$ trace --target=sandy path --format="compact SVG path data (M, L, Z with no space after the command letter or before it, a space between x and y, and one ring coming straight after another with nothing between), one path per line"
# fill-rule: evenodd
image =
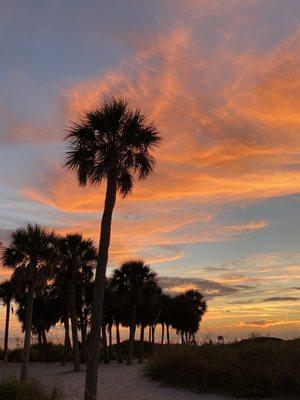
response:
M143 375L143 370L141 366L135 365L128 367L126 365L112 364L110 365L100 365L99 372L99 399L104 400L223 400L223 398L215 395L200 395L192 392L163 387L158 383L151 381ZM84 380L85 376L84 372L73 373L71 364L64 367L58 364L42 364L34 363L30 365L30 376L35 378L46 385L55 385L61 389L64 395L66 400L83 399ZM13 376L18 376L20 364L10 364L5 367L1 364L0 369L0 379Z

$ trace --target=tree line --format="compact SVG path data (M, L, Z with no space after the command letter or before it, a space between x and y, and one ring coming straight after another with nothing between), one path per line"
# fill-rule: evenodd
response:
M64 329L64 363L71 349L71 335L72 343L74 371L80 370L80 362L86 362L88 339L94 284L94 271L97 253L92 240L83 238L81 234L69 234L62 237L39 226L28 225L13 232L11 236L10 244L4 251L2 257L3 265L14 270L11 279L0 283L0 297L6 306L6 316L4 346L4 362L7 362L9 322L10 309L12 300L17 304L17 315L25 335L24 341L23 360L29 361L30 335L36 335L43 358L47 361L47 334L51 328L62 322ZM129 331L128 344L127 365L132 364L135 337L137 326L140 330L139 345L139 362L143 363L143 354L146 328L149 332L148 341L154 344L156 325L161 324L161 344L170 342L170 329L174 329L181 337L182 343L192 344L196 342L195 334L198 330L201 319L206 310L206 304L200 292L192 289L173 297L163 292L158 282L158 276L144 260L133 259L125 262L118 268L114 269L112 275L106 279L101 336L104 363L109 363L113 339L113 327L115 328L117 355L118 362L123 362L120 344L120 327L127 327ZM78 335L80 331L80 342Z

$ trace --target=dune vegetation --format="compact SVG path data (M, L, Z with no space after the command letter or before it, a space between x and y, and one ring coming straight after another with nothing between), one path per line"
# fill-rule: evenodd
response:
M10 379L4 381L0 383L0 399L3 400L61 400L62 396L59 390L55 386L51 391L46 391L38 382L34 380L20 381L14 379Z
M280 341L270 339L262 340L254 340L250 339L237 343L222 345L209 344L200 346L186 346L178 345L166 346L150 360L146 372L153 379L161 381L167 385L188 388L201 393L217 393L246 398L267 398L298 399L300 395L300 340Z

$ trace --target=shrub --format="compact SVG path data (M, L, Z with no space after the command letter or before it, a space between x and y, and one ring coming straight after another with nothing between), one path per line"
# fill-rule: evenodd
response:
M47 345L47 362L58 362L63 361L64 355L64 346L60 344L54 344L50 341ZM45 361L45 358L43 352L38 344L32 344L30 347L30 362L41 362ZM9 350L8 355L8 360L11 362L21 362L22 358L22 348L18 348ZM0 351L0 360L3 359L3 352ZM70 361L72 355L70 350L69 357L68 361Z
M151 359L147 369L148 375L154 379L160 380L167 384L193 389L198 392L217 392L237 397L260 398L266 397L289 398L299 398L300 392L300 343L296 341L283 342L274 343L263 342L223 345L204 345L200 347L192 347L177 345L165 347L156 358Z
M46 394L45 391L39 383L35 380L31 380L23 382L18 381L14 379L4 380L0 385L0 399L3 400L60 400L62 397L60 392L57 388L53 388L50 394Z

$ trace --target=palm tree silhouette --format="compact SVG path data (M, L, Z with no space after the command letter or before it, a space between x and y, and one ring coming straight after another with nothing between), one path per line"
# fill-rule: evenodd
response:
M130 365L132 364L133 349L134 339L137 321L137 313L138 305L143 302L143 298L149 293L157 289L157 282L156 273L142 260L131 260L122 264L120 268L114 270L112 277L113 283L119 296L121 296L128 305L130 310L129 325L130 330L129 341L129 346L127 364Z
M169 330L170 332L170 326L172 323L172 303L173 299L169 294L163 293L162 293L160 297L161 306L160 321L160 322L162 326L162 331L161 344L165 343L164 342L165 330L166 327L166 332L167 344L170 344L170 335Z
M37 285L44 282L50 277L53 266L57 258L56 248L57 244L57 237L54 232L49 232L44 228L37 225L28 224L27 226L16 229L10 236L10 240L9 247L4 250L3 255L3 264L7 267L14 269L13 279L21 283L24 289L27 293L25 332L24 343L20 376L20 380L26 380L28 375L28 369L30 350L30 336L32 320L34 292Z
M35 288L35 294L33 302L33 308L31 328L32 333L38 336L39 349L39 353L41 360L44 356L44 361L48 361L48 345L46 332L49 332L51 326L55 326L58 321L59 321L61 313L61 304L52 291L50 286L44 285L40 285ZM20 295L16 294L16 301L18 305L17 313L19 320L22 324L23 331L25 331L27 295L23 293ZM42 354L42 347L43 349L43 357Z
M181 336L181 340L182 344L186 343L187 344L195 343L195 333L198 331L200 322L203 316L207 309L207 305L202 295L199 291L195 290L189 290L184 293L176 296L173 301L172 306L173 309L172 314L172 326Z
M74 362L74 371L80 371L80 359L78 337L78 323L76 297L76 286L82 281L85 270L91 270L91 269L96 258L96 251L92 240L88 239L83 239L82 235L78 233L69 234L60 239L60 246L59 246L61 262L59 267L65 272L68 283L69 307L71 322Z
M146 178L152 171L155 162L149 151L159 143L160 137L154 124L147 122L146 116L137 109L135 111L129 110L126 100L119 98L111 98L82 117L80 121L72 126L66 139L70 146L67 154L65 166L76 173L80 185L84 186L88 184L95 185L100 184L106 179L106 192L102 219L95 280L95 288L93 298L91 322L85 388L85 400L95 400L97 392L98 361L103 302L105 286L105 279L111 233L112 215L118 190L124 198L132 191L134 182L134 173L140 179Z
M51 288L53 295L60 306L61 307L60 312L60 321L63 323L65 332L64 339L64 353L63 357L62 364L65 365L69 358L69 354L71 349L70 332L69 319L70 321L69 305L68 307L69 299L68 291L69 285L69 280L67 272L58 265L55 269L54 274L54 280L51 286Z
M79 325L81 332L81 357L84 363L86 362L87 354L87 332L88 326L91 310L92 294L93 288L93 282L92 280L93 276L93 272L90 270L86 270L83 276L83 278L79 283L77 290L78 294L76 299L76 303L78 304L77 310L79 314ZM95 252L95 260L96 258L96 250Z
M11 302L15 293L13 282L11 280L7 280L0 283L0 299L6 307L5 331L4 342L4 364L7 364L8 360L7 358L8 354L8 348L9 326L10 314Z
M140 346L139 364L143 363L144 343L144 338L145 328L148 324L152 332L152 327L156 324L160 317L161 311L161 300L160 302L161 294L161 288L157 285L147 285L144 287L143 294L139 300L137 308L137 322L140 327ZM151 345L152 343L152 337L151 339ZM149 343L150 346L150 340Z

